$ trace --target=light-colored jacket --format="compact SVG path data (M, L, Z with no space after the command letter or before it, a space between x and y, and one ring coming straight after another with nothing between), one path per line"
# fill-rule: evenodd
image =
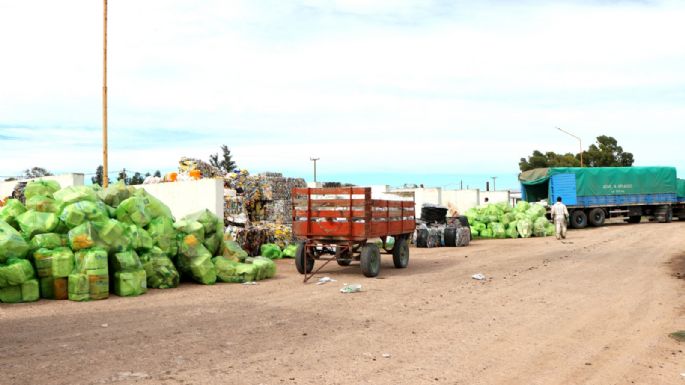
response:
M565 220L569 217L569 213L566 206L561 202L557 202L552 206L551 211L551 215L553 220Z

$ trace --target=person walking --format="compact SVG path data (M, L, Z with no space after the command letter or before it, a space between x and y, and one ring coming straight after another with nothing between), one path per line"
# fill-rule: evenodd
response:
M567 226L567 220L569 216L568 210L566 206L562 203L562 198L557 196L557 202L552 206L551 211L551 215L554 222L555 223L556 235L557 240L566 238Z

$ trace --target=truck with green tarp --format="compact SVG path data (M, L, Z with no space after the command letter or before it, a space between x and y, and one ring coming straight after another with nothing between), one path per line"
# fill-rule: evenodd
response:
M627 222L639 223L643 216L653 218L659 222L670 222L674 216L685 221L685 180L677 179L675 167L596 167L588 168L568 167L537 168L519 174L523 199L529 202L547 201L551 206L559 196L569 209L570 223L573 228L584 228L589 224L593 226L602 226L608 217L624 217Z

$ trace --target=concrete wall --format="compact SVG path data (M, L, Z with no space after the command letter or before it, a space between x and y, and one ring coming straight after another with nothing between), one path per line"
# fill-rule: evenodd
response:
M84 185L84 174L62 174L64 175L48 176L40 178L27 179L21 181L32 181L41 179L48 180L54 180L60 183L61 187L63 188L71 186L77 186ZM0 183L0 200L11 195L16 185L19 181L4 181Z
M444 190L442 194L443 198L442 203L443 206L456 208L459 214L463 215L468 209L479 205L481 192L482 191L476 189L474 190Z
M508 202L510 203L510 191L480 191L480 204L484 204L485 197L489 198L489 203Z
M171 210L175 218L179 219L188 214L207 209L214 213L220 218L224 218L224 191L223 180L219 179L200 179L202 180L141 185L137 185L133 187L144 189L167 205Z

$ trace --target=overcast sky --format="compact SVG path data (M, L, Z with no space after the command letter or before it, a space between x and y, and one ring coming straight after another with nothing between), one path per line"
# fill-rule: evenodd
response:
M228 144L239 166L257 172L269 170L311 178L310 156L319 157L319 179L371 184L399 185L405 182L455 186L461 180L476 187L489 176L498 176L498 187L515 187L519 159L535 150L577 153L578 141L554 129L556 125L581 136L585 148L600 134L610 135L635 156L636 165L674 165L684 177L685 101L685 1L573 1L319 0L227 1L118 0L109 2L109 125L110 171L124 168L135 171L174 170L181 155L206 159L223 144ZM93 0L0 0L0 176L14 175L31 166L43 166L54 172L93 172L102 161L102 2Z

